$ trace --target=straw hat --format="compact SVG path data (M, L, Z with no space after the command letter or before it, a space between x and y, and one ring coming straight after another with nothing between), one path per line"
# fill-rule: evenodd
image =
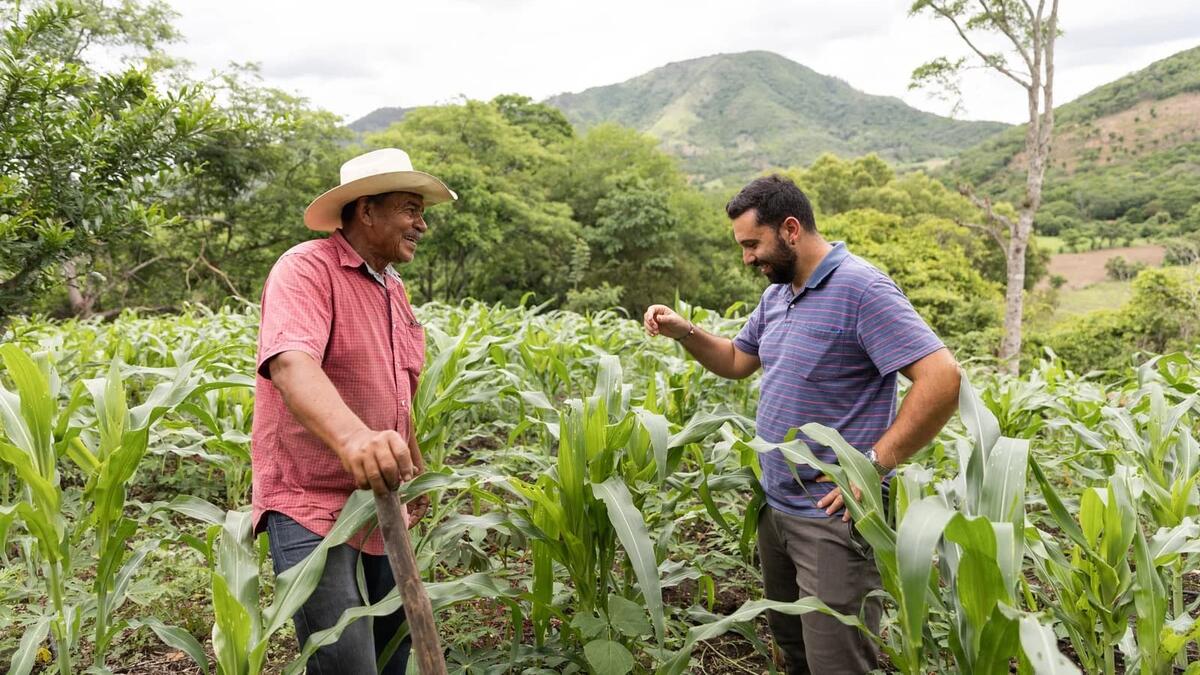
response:
M425 206L456 200L458 196L436 177L413 169L408 153L394 148L385 148L363 154L349 160L341 166L340 174L341 184L317 197L307 208L304 215L304 223L309 229L331 232L342 227L341 212L344 206L360 197L398 191L415 193L423 196Z

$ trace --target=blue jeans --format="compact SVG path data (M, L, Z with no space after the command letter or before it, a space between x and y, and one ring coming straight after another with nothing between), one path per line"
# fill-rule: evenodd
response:
M357 583L357 563L361 560L369 603L376 603L396 586L386 556L368 555L343 544L330 549L323 574L316 589L293 618L301 650L311 634L333 626L346 609L364 605ZM392 615L381 617L367 617L350 624L335 643L320 648L307 662L307 675L367 674L376 673L376 661L406 619L401 609ZM308 530L286 515L272 511L266 514L266 525L274 569L277 575L302 561L322 541L322 537ZM412 642L407 636L380 672L389 675L404 675Z

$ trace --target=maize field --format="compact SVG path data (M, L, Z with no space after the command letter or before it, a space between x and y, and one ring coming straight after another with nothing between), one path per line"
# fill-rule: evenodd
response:
M420 307L430 350L413 410L428 471L399 490L403 498L428 493L432 510L412 535L453 673L598 673L775 672L762 613L825 612L866 631L857 616L838 614L813 597L786 604L762 600L753 542L760 506L758 454L774 447L754 437L755 380L725 381L705 371L670 340L646 338L639 323L610 312L591 315L468 303ZM314 587L328 550L373 521L375 500L365 490L352 496L325 542L304 562L275 579L266 556L266 537L250 529L250 439L258 309L196 309L168 318L126 313L110 322L14 321L0 348L0 665L12 673L129 672L150 655L186 655L176 671L244 675L302 672L306 656L353 621L397 609L398 594L351 612L296 651L290 618ZM884 620L876 641L891 671L905 673L1199 673L1200 449L1197 444L1200 356L1178 353L1141 358L1116 377L1070 373L1051 353L1019 379L968 366L957 415L934 442L900 470L885 501L869 461L831 429L809 423L802 433L836 451L840 465L822 465L799 440L781 447L790 461L824 470L846 493L853 484L864 492L848 505L855 525L874 551L883 580ZM697 325L731 337L745 318L681 306Z

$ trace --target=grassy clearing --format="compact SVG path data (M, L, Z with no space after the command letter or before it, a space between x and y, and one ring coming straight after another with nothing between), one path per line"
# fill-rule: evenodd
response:
M1119 308L1133 296L1132 281L1104 281L1079 289L1064 289L1060 291L1058 304L1053 315L1054 323L1066 321L1078 316L1095 310Z

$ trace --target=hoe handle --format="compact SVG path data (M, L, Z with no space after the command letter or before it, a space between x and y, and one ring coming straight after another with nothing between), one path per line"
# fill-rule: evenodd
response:
M439 637L436 631L431 603L422 583L408 531L404 511L396 493L390 491L384 495L375 495L379 524L381 528L390 565L402 598L419 670L422 675L446 675L447 671Z

